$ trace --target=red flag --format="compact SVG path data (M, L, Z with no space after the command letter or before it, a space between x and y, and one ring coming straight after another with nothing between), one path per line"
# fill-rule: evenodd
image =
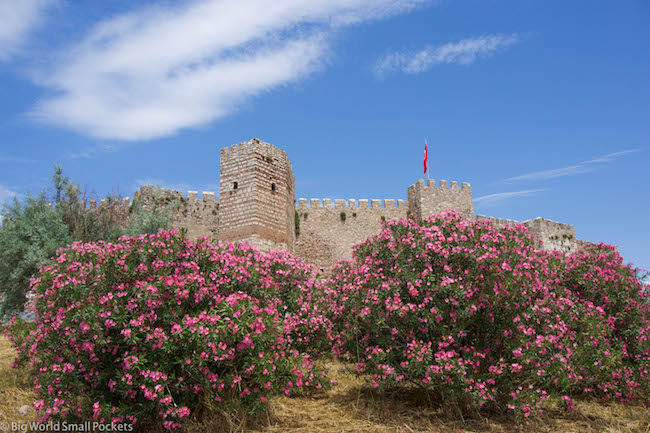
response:
M426 174L427 173L428 163L427 164L428 158L428 156L427 143L425 139L424 156L423 166L424 168L424 174Z

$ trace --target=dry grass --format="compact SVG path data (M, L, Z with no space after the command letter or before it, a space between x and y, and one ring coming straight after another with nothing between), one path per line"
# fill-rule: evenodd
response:
M347 432L392 432L407 433L418 432L445 433L476 432L495 433L524 432L528 433L539 432L556 433L560 432L589 433L595 432L618 433L650 433L650 410L641 406L631 406L585 402L576 403L581 412L567 413L558 409L549 409L546 414L531 421L515 422L511 417L494 415L487 417L477 414L469 415L453 409L436 409L420 394L414 392L408 393L380 394L366 386L363 380L343 371L341 364L332 363L329 367L331 377L337 380L337 385L330 390L312 398L277 398L273 400L271 419L269 425L249 431L270 432L340 433Z
M487 417L476 414L470 415L449 409L434 408L423 396L413 392L408 393L380 394L365 386L364 381L344 371L341 364L333 362L329 364L330 377L338 382L331 389L307 398L295 398L277 397L272 400L270 415L256 419L236 419L221 413L205 414L203 422L189 423L187 433L225 432L310 433L410 433L419 432L442 433L508 433L512 432L533 433L650 433L650 409L635 405L605 404L594 402L577 402L580 412L567 413L551 407L545 414L531 421L516 422L509 417L494 415ZM25 405L31 406L34 396L24 372L9 367L15 354L5 337L0 337L0 422L15 422L24 423L35 421L37 417L31 409L28 415L19 414L19 408Z
M11 368L10 365L13 361L16 354L6 337L0 336L0 422L17 423L26 423L34 421L38 418L33 410L34 394L30 381L24 371ZM29 413L22 415L18 410L24 406L29 406Z

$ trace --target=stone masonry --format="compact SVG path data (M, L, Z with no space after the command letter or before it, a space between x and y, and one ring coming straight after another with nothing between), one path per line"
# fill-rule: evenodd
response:
M294 205L295 199L294 186L295 182L290 161L285 152L267 143L254 139L221 150L220 203L218 240L247 242L263 250L278 249L293 251L295 242L294 217Z
M329 269L337 260L350 258L354 245L379 232L383 219L393 220L410 216L419 219L454 208L467 220L491 220L496 226L515 225L515 221L492 218L474 214L471 184L445 181L421 180L407 188L407 200L347 199L299 199L297 205L295 198L295 183L291 162L285 152L257 138L221 149L219 201L213 192L203 192L200 200L196 191L189 191L186 198L179 192L144 186L134 196L141 205L148 207L162 206L172 201L179 203L174 212L174 226L186 229L189 237L207 236L216 241L227 242L248 242L263 251L275 249L287 250L322 269ZM574 226L540 218L522 222L537 239L541 248L572 252L588 242L576 240ZM129 201L125 198L122 204L128 211Z

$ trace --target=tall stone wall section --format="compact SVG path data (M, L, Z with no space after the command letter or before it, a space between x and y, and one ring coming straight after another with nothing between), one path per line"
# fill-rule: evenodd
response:
M333 207L331 199L311 199L308 206L307 199L301 198L295 210L299 223L299 233L296 239L295 253L306 261L321 269L328 269L338 260L351 258L353 246L380 232L382 219L393 220L406 217L408 213L407 203L403 200L385 200L382 207L382 200L344 200L340 199L334 200Z
M453 209L457 210L465 219L474 220L474 214L471 187L469 183L462 183L460 187L456 181L451 181L448 188L446 180L440 180L437 188L436 182L432 179L425 181L421 179L407 189L409 208L415 218L421 220L433 214L443 213L448 210Z
M205 236L215 240L219 240L219 234L218 230L219 224L219 202L215 200L215 192L203 192L200 200L197 191L188 191L187 198L181 200L181 205L174 212L174 226L187 229L187 236L192 239Z
M492 222L496 227L513 226L517 224L521 224L527 227L530 234L534 236L537 242L537 248L548 250L555 250L570 253L576 251L590 242L581 241L576 239L574 226L538 217L532 220L527 220L523 222L498 218L477 215L475 220L479 221L486 220Z
M556 250L568 253L576 251L578 247L575 236L575 230L574 226L538 217L532 220L525 221L524 224L528 227L529 231L537 240L541 242L541 248L545 250Z
M257 139L252 140L221 149L220 184L219 240L246 242L257 247L261 250L281 249L294 252L295 234L293 226L295 202L294 177L290 161L285 152L269 144Z
M132 216L134 206L141 207L144 211L159 212L167 210L171 212L173 227L186 230L187 236L192 239L205 236L218 241L219 202L215 200L215 192L202 192L202 198L198 198L198 191L188 191L185 197L178 191L161 188L155 186L147 185L142 187L134 193L133 202L128 196L120 199L82 200L77 203L77 207L88 212L102 212L111 213L120 224L125 224Z
M186 230L188 238L195 239L199 237L206 236L214 240L219 240L219 202L215 200L215 192L203 192L200 200L197 191L188 191L185 198L181 192L152 186L142 186L134 195L134 202L146 210L160 211L168 208L172 213L172 225L177 228Z

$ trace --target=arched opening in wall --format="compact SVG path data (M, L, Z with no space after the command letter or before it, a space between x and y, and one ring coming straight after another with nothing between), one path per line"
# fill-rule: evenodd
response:
M238 182L234 182L233 185L233 189L236 190L238 189Z
M271 185L271 190L275 192L276 190L276 185L277 184L273 183Z

